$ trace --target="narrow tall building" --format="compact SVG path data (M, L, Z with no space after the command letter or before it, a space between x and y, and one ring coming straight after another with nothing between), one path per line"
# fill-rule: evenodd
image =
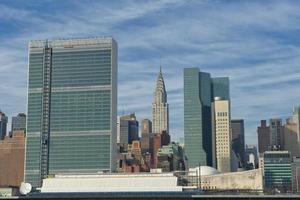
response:
M8 119L6 115L4 115L6 114L0 111L0 140L3 140L7 134L7 125Z
M151 120L147 119L143 119L141 122L141 135L143 138L143 135L148 135L146 134L152 133L152 124Z
M139 138L138 133L139 129L139 125L137 120L135 114L131 113L133 114L125 115L120 117L120 146L124 148L125 150L127 149L127 145L132 143L132 141L140 139Z
M284 126L284 135L283 142L284 150L286 150L290 152L292 157L300 157L300 128L299 130L300 124L300 117L299 119L300 113L300 108L298 107L294 107L293 115L289 118Z
M283 131L284 129L282 124L282 120L280 119L270 119L270 144L272 149L277 150L282 150L284 149L283 144Z
M230 108L230 104L228 100L225 100L220 97L215 97L214 101L212 104L212 111L213 133L213 138L215 138L215 151L216 163L216 167L218 171L223 173L232 171L231 163L232 157L231 143L232 139L231 134L231 129Z
M165 87L165 85L161 69L161 67L157 78L155 90L153 98L152 109L152 116L153 118L152 122L153 124L152 129L153 133L160 133L163 131L167 131L169 134L169 107L167 101L167 95Z
M141 123L141 145L142 153L144 154L148 152L149 154L150 150L150 139L152 136L152 124L151 120L147 119L143 119Z
M261 120L261 124L260 125L257 129L258 137L258 149L260 156L262 156L264 152L269 150L271 149L270 142L270 128L267 124L266 120Z
M214 139L212 135L211 111L211 107L214 97L221 97L226 100L230 100L229 89L229 78L225 77L211 78L210 73L200 72L198 68L185 68L184 71L184 129L185 147L185 151L188 161L188 168L196 167L200 165L205 165L212 166L215 159L215 148Z
M69 173L97 173L101 171L114 171L116 167L116 159L117 147L116 143L117 121L117 43L110 37L101 37L97 38L56 40L51 41L43 40L31 41L29 45L29 70L27 120L27 128L25 181L31 183L33 187L41 187L42 179L50 175Z
M242 119L235 119L231 120L231 127L232 133L231 131L232 139L232 148L238 159L239 163L239 167L244 167L245 165L245 145L244 126L244 120Z

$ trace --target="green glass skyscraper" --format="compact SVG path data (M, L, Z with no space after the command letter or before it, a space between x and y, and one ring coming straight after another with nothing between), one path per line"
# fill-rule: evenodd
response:
M25 181L31 183L35 188L41 185L42 179L50 175L65 173L73 174L84 173L96 173L100 171L114 171L116 162L117 95L117 44L111 37L98 37L100 38L44 41L31 41L29 45L29 68L28 91L26 159Z
M210 73L200 72L198 68L185 68L184 71L184 129L185 147L185 151L188 161L188 168L204 165L212 166L214 158L214 143L212 133L212 126L211 105L215 97L222 97L227 100L230 100L229 89L229 81L228 77L211 78Z

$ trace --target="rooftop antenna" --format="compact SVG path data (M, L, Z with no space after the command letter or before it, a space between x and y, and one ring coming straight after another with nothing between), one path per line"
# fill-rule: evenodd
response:
M161 55L160 58L160 73L162 73L161 60Z

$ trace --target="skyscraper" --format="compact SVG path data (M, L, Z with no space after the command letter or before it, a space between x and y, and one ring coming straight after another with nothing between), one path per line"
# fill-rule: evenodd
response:
M261 153L260 157L266 151L270 150L270 128L267 124L266 120L261 120L261 125L257 128L258 138L258 148L260 155Z
M42 179L49 175L60 173L96 173L100 171L114 171L116 163L117 100L117 43L110 37L99 37L99 38L44 41L31 41L29 45L29 68L27 130L26 158L25 181L30 183L35 187L40 186Z
M3 140L5 138L7 131L7 125L8 119L6 115L4 115L6 114L0 111L0 140Z
M152 137L152 124L151 120L147 119L143 119L141 123L141 144L142 152L143 154L147 152L150 152L150 137Z
M12 116L12 120L11 129L12 133L17 130L24 130L25 132L26 128L26 115L23 113L19 113L17 116L13 117Z
M188 161L188 168L197 167L199 164L212 166L213 164L215 147L213 145L211 117L211 104L213 101L214 97L221 97L228 101L230 97L229 92L229 79L226 77L211 78L210 73L200 72L198 68L185 68L184 71L184 128L185 146L185 150Z
M231 121L232 139L232 148L237 157L239 161L239 167L243 167L245 163L245 145L244 126L244 120L242 119L234 119L232 120Z
M144 134L147 134L152 133L152 124L151 120L147 119L143 119L141 123L141 132L142 138Z
M283 131L282 120L280 119L270 119L270 144L272 149L284 150L283 149Z
M153 119L152 122L153 124L152 129L153 133L160 133L163 131L167 131L169 134L169 107L167 101L167 95L165 87L165 85L161 69L161 67L157 78L155 91L154 93L152 107L152 115Z
M289 118L284 126L284 136L283 140L284 144L283 143L284 149L290 152L292 157L300 157L300 141L299 143L300 137L300 129L299 131L300 123L299 119L300 113L300 108L298 107L294 107L294 110L293 115Z
M136 118L135 114L128 114L130 115L125 115L120 117L120 146L126 149L128 144L131 144L133 140L138 140L138 122L136 119Z
M219 172L231 172L231 162L232 158L231 151L232 153L231 146L231 129L230 124L231 126L230 119L230 105L228 100L225 100L220 97L215 97L214 101L212 104L212 112L213 134L213 138L215 138L215 148L216 166Z

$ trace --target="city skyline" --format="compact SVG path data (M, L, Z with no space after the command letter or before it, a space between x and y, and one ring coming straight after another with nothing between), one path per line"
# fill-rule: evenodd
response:
M256 144L256 129L261 119L278 118L287 118L299 99L300 95L297 91L299 80L300 69L298 65L300 48L299 39L295 37L299 32L297 26L300 4L289 1L272 1L272 5L262 4L258 1L244 2L201 2L193 1L186 3L182 1L163 1L152 2L148 1L141 5L134 1L125 1L117 5L104 1L100 3L92 0L90 4L67 1L54 6L51 2L19 4L2 1L0 7L2 11L0 15L2 31L0 35L1 46L0 51L1 78L2 82L0 94L3 97L0 102L0 108L10 119L18 113L26 112L27 46L29 40L36 39L71 37L80 37L104 35L111 35L118 41L120 54L119 59L119 115L123 110L127 113L135 112L139 120L143 118L151 118L151 105L156 76L160 61L158 57L162 56L162 64L170 108L170 133L173 139L183 138L183 67L197 67L202 71L206 71L215 76L229 76L231 81L231 93L232 119L240 118L245 120L245 139L248 144ZM96 12L102 8L105 3L104 12ZM54 31L48 32L49 28Z

